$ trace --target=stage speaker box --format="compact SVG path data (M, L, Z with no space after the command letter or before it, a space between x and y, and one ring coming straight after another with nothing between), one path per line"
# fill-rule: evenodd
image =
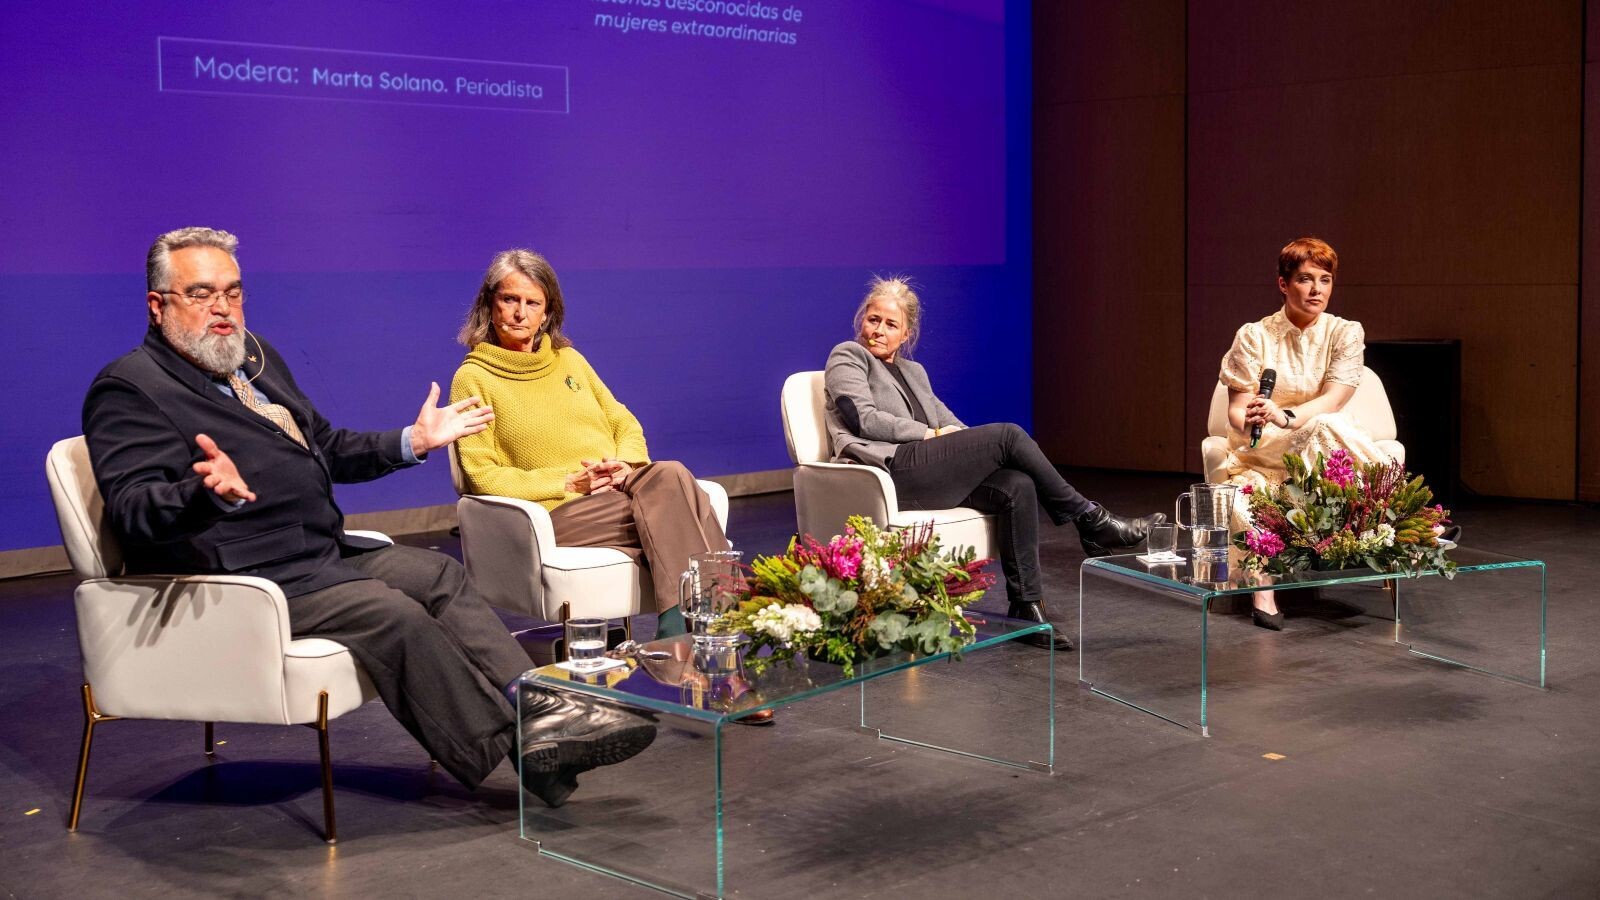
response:
M1462 497L1460 478L1460 341L1455 339L1370 341L1366 344L1365 363L1382 378L1397 422L1397 438L1406 448L1406 467L1412 474L1421 474L1439 502L1450 508Z

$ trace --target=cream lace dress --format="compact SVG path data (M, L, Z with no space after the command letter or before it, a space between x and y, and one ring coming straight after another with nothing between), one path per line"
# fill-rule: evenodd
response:
M1280 408L1292 409L1316 397L1327 382L1357 386L1361 379L1364 351L1364 330L1360 323L1323 313L1304 331L1294 326L1282 309L1265 318L1242 326L1222 362L1218 380L1228 388L1255 394L1263 369L1275 368L1277 375L1273 398ZM1225 463L1229 482L1258 490L1283 482L1287 475L1281 458L1292 451L1313 462L1318 452L1326 456L1341 448L1351 453L1357 465L1388 460L1365 429L1343 411L1298 419L1299 428L1285 429L1266 423L1258 447L1250 449L1248 435L1230 431L1229 438L1230 453ZM1248 497L1241 493L1236 499L1232 525L1235 532L1249 527Z

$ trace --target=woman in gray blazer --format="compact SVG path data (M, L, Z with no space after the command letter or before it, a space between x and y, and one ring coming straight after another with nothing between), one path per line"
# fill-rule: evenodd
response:
M1038 548L1038 509L1042 506L1054 525L1075 524L1085 553L1097 556L1136 546L1145 540L1151 525L1166 521L1162 513L1126 520L1085 498L1063 479L1025 430L1009 422L966 427L937 397L922 366L908 358L920 330L920 300L904 278L874 279L855 317L856 339L839 344L830 353L825 374L827 422L837 460L876 465L890 472L901 507L915 509L966 506L997 516L999 545L1011 617L1045 622ZM1071 644L1057 633L1055 648L1071 650ZM1035 635L1037 644L1049 643L1043 635Z

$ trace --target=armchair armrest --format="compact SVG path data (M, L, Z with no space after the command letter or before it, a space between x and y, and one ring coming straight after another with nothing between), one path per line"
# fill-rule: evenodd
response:
M387 544L394 545L393 539L386 534L382 532L370 530L357 530L347 529L344 533L349 536L359 537L382 542Z
M86 680L94 685L97 706L104 714L144 718L289 724L284 685L285 652L292 638L285 599L279 586L268 580L251 576L205 575L201 576L100 578L85 580L76 590L74 599Z
M1227 437L1209 436L1204 438L1201 445L1202 459L1202 471L1207 482L1218 483L1226 480L1226 473L1223 468L1229 452Z
M881 526L888 526L892 515L898 511L896 491L888 473L874 466L846 463L804 462L795 470L794 477L798 529L801 533L823 538L839 533L849 515L863 515Z
M555 552L556 543L549 513L539 504L515 498L490 495L463 495L458 502L457 509L462 538L463 559L472 576L473 584L491 606L530 616L540 617L544 594L542 560Z
M719 524L726 534L729 508L729 499L725 488L718 483L706 480L697 480L697 484L708 496Z

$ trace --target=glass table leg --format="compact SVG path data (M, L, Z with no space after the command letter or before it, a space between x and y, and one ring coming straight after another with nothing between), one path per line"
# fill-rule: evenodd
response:
M1546 569L1542 562L1524 565L1481 569L1460 573L1453 581L1438 577L1405 578L1398 581L1395 641L1415 655L1541 688L1546 686L1547 602Z
M1209 634L1209 595L1196 595L1151 582L1122 577L1109 570L1086 565L1080 569L1080 633L1078 651L1079 680L1093 692L1172 723L1207 734L1207 642Z
M965 652L961 658L910 669L859 685L860 730L882 740L930 749L1021 769L1051 773L1054 766L1055 699L1055 650L1027 646L1013 641Z

